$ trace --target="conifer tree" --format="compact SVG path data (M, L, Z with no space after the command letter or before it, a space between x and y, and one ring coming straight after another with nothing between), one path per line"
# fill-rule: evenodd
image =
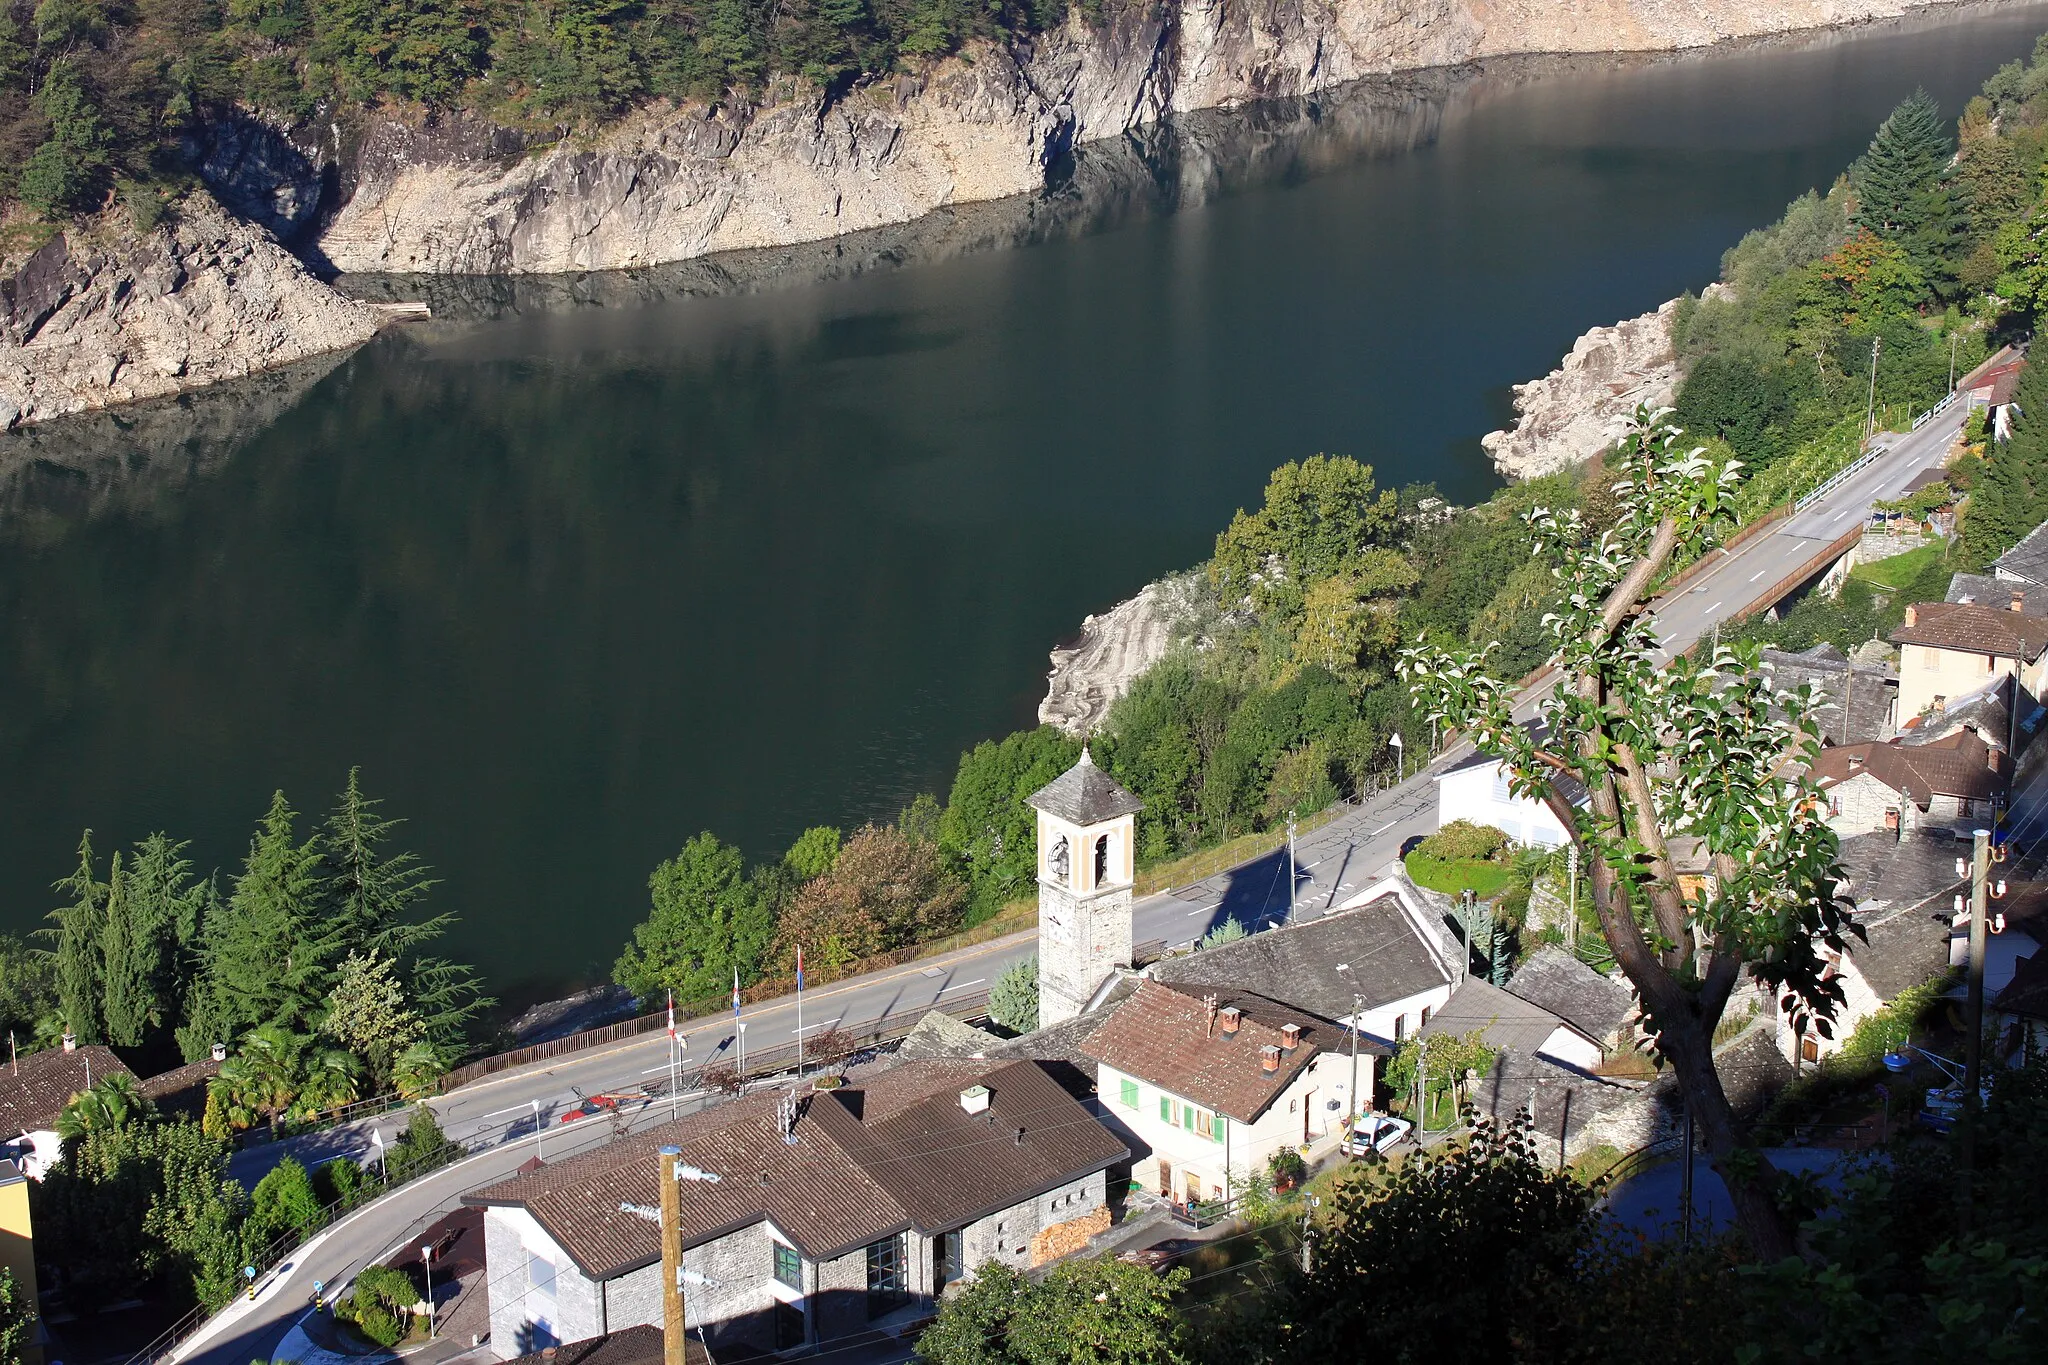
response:
M1851 179L1859 200L1854 222L1881 238L1899 244L1920 274L1938 290L1955 275L1950 259L1968 223L1946 173L1952 150L1946 127L1932 98L1923 90L1918 90L1885 118L1864 155L1851 169Z
M154 1012L152 984L153 968L146 926L140 924L121 854L117 849L111 860L102 926L103 991L101 1005L106 1042L121 1046L139 1046Z
M127 872L127 893L146 970L149 999L149 1024L152 1029L168 1026L182 1016L184 999L196 960L198 934L212 886L195 880L191 863L184 855L189 844L157 831L136 845Z
M79 864L72 874L54 884L54 889L68 897L71 903L49 913L57 927L40 932L55 941L54 953L60 1014L65 1027L83 1043L102 1041L100 1006L104 980L102 950L107 887L96 878L90 830L84 831L78 849Z
M2020 411L2009 442L1991 446L1987 468L1976 478L1964 507L1961 533L1965 560L1981 566L2003 553L2048 518L2048 365L2031 365L2022 373L2013 398Z
M326 894L337 934L348 947L392 960L439 936L454 919L446 914L415 922L408 918L436 882L415 854L403 851L387 854L382 847L401 822L378 814L381 802L365 797L360 787L360 768L351 768L345 789L323 828L322 869L328 880Z
M189 1057L218 1042L230 1042L254 1026L269 1023L304 1032L327 987L337 939L326 919L318 840L296 841L293 825L296 815L280 791L275 793L228 900L213 913L203 935L204 977L192 1018L180 1038ZM204 1021L213 1036L202 1036L190 1028Z

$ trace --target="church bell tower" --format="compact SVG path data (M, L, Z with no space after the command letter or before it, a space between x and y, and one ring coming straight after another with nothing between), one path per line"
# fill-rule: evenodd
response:
M1095 765L1085 746L1077 765L1026 799L1038 813L1037 828L1039 921L1039 1022L1041 1027L1071 1019L1083 1011L1096 990L1117 968L1132 965L1132 888L1134 877L1134 817L1143 804Z

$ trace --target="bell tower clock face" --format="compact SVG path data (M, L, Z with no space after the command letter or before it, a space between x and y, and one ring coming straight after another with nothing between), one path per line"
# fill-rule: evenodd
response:
M1049 904L1042 907L1041 916L1041 932L1049 938L1063 943L1070 938L1070 923L1069 912L1063 907Z

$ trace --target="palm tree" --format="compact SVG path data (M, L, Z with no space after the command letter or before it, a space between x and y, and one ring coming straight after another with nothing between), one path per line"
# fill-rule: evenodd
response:
M140 1092L132 1076L115 1075L102 1078L85 1091L73 1096L58 1117L56 1127L60 1137L67 1141L79 1139L92 1132L112 1131L150 1116L155 1108L150 1100Z
M322 1048L310 1053L301 1072L294 1114L307 1118L326 1110L339 1108L359 1098L358 1078L362 1065L352 1053L338 1048Z
M437 1050L432 1043L424 1040L412 1044L394 1058L392 1068L394 1085L401 1096L408 1100L417 1100L433 1092L446 1068Z

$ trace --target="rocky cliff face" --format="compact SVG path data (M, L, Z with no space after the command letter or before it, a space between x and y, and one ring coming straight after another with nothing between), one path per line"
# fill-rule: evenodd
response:
M1372 74L1444 66L1501 54L1671 50L1736 37L1858 22L1921 7L1906 0L1584 0L1568 7L1540 0L1159 0L1128 6L1101 31L1072 23L1015 47L984 47L924 74L866 83L832 104L805 97L757 108L647 110L592 142L535 148L514 132L459 119L421 128L389 121L368 126L341 158L336 199L317 235L317 251L341 271L445 273L540 273L643 266L734 249L784 246L908 221L939 208L1041 189L1076 145L1132 133L1175 113L1320 91ZM227 176L217 190L267 202L261 189ZM219 159L237 170L252 158L240 152Z
M177 392L354 345L375 334L378 312L318 282L266 233L231 217L204 193L193 193L167 221L147 233L118 232L103 226L98 236L67 232L54 238L0 284L0 428Z
M1678 302L1674 299L1653 312L1609 326L1595 327L1579 338L1559 368L1540 380L1514 386L1517 423L1510 429L1486 434L1480 442L1502 474L1515 478L1528 479L1564 469L1616 444L1639 403L1657 407L1670 405L1679 379L1670 328Z
M1047 698L1039 705L1038 719L1078 738L1089 735L1103 722L1114 702L1125 694L1135 680L1161 658L1187 626L1195 586L1188 575L1149 584L1139 594L1100 616L1086 616L1079 637L1072 645L1054 649Z

